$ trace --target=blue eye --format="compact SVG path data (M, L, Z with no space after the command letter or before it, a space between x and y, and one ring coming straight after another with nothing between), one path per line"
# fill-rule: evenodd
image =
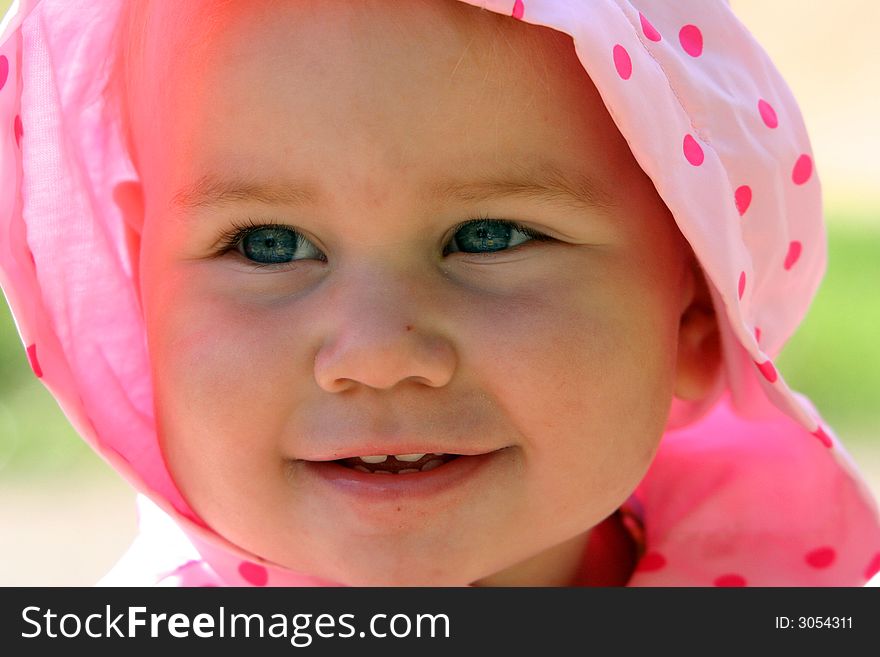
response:
M237 225L228 233L222 236L218 256L234 250L258 267L285 264L304 259L313 259L326 262L326 256L304 236L292 228L279 224L259 224L249 221L244 225ZM552 238L510 221L485 218L467 220L458 225L448 246L442 254L457 252L477 254L488 254L513 248L530 241L548 241Z
M239 227L231 234L224 238L224 252L234 249L249 260L258 265L274 265L288 263L308 257L323 259L323 255L302 235L294 230L285 226L284 225L252 225ZM298 253L304 249L306 254Z
M513 248L531 240L546 241L552 238L510 221L483 218L468 221L458 226L450 243L454 250L446 252L462 251L468 253L489 253Z
M299 236L288 229L277 227L266 227L252 230L243 236L240 241L241 252L248 258L263 264L273 264L291 262L295 253Z

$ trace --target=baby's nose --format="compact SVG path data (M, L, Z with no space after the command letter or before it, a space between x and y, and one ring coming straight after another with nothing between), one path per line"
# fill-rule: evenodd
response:
M412 293L412 286L398 285L385 279L369 283L340 286L331 297L333 301L323 322L328 329L323 344L315 355L314 370L317 385L329 392L341 392L360 384L377 389L389 389L407 380L433 387L445 386L454 374L457 356L449 338L440 334L436 327L431 327L430 295Z

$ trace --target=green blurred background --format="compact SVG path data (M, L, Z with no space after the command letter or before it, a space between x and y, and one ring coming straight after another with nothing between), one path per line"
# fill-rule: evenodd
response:
M880 79L880 58L870 26L880 24L880 11L875 4L857 0L843 0L833 7L809 12L792 0L765 3L757 0L734 0L733 7L770 53L799 98L811 134L819 172L825 188L829 241L829 270L809 315L776 364L793 387L809 396L853 454L875 491L880 495L880 345L880 169L880 132L875 125L880 96L875 85L867 96L865 80ZM77 437L52 398L32 374L4 300L0 302L0 584L91 584L108 568L125 547L134 532L133 494ZM847 28L848 40L831 54L843 63L836 67L827 55L816 61L815 43L835 38L833 24L849 16L862 17ZM799 13L799 30L791 30L790 10ZM850 86L841 81L842 71L850 71ZM0 12L4 13L10 0L0 0ZM872 66L869 77L857 66Z

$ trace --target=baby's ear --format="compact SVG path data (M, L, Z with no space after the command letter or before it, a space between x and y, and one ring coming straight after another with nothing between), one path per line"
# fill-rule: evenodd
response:
M114 186L113 197L122 214L124 223L126 245L132 266L133 281L138 298L140 300L139 272L140 250L144 219L144 199L142 186L139 181L124 181Z
M706 279L695 257L691 256L689 264L690 269L683 311L680 318L676 372L674 394L679 400L698 404L713 392L721 372L722 363L720 333L713 303Z

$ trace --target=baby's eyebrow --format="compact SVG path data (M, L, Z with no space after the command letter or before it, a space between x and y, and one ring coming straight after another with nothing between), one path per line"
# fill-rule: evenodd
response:
M170 207L184 212L209 207L221 207L240 202L253 202L269 205L303 206L316 204L320 197L313 187L300 183L283 184L271 182L263 182L241 177L224 178L213 174L206 174L195 181L180 188L171 198Z
M463 180L446 180L436 183L430 190L429 195L436 199L454 199L465 202L488 201L504 198L518 198L567 206L579 211L609 211L618 205L614 195L597 179L581 173L570 175L551 162L528 168L511 164L507 171L482 178Z
M505 198L539 201L566 206L576 210L609 211L618 204L606 186L585 174L569 175L551 162L528 168L510 164L505 171L482 177L450 178L438 181L426 188L426 200L456 200L462 202L490 201ZM313 185L299 182L281 183L273 181L261 181L247 177L226 178L208 174L181 188L171 197L171 208L184 212L200 209L222 207L244 202L297 207L319 204L321 197L318 188Z

